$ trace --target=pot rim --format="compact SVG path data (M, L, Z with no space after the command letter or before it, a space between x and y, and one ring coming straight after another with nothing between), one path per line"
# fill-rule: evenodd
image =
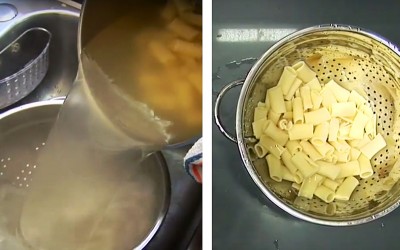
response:
M249 156L246 150L243 134L242 117L244 109L244 102L253 80L266 60L277 50L287 42L305 35L311 34L315 32L328 31L345 31L359 34L375 40L381 43L397 54L400 58L400 50L391 42L389 40L378 34L369 30L355 26L340 24L323 24L301 29L281 39L267 50L253 66L248 73L245 79L238 101L236 115L236 136L241 157L247 171L255 183L265 196L281 209L295 217L312 223L331 226L347 226L363 224L379 218L389 213L395 209L400 205L400 199L387 208L375 214L363 218L351 220L345 220L341 221L337 220L332 220L320 219L303 213L289 206L279 199L280 198L267 188L260 179L259 176L253 167Z

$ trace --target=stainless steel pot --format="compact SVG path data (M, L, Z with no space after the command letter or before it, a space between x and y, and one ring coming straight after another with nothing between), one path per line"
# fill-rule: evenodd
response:
M398 157L400 148L397 113L398 96L394 93L398 91L400 79L400 53L396 46L375 33L358 28L344 25L320 25L295 32L278 42L264 53L251 69L244 80L232 82L223 88L216 99L214 114L216 123L222 133L230 140L237 143L246 169L257 186L269 199L283 210L300 219L319 224L338 226L354 225L369 222L387 214L399 206L400 188L398 182L389 191L381 193L373 190L379 190ZM259 101L263 101L267 90L277 84L284 66L293 64L300 60L304 60L317 72L317 76L320 82L325 83L331 79L341 83L351 83L364 90L373 106L373 111L378 117L377 130L390 140L395 140L394 145L388 147L383 150L372 159L374 171L373 177L361 181L359 185L348 202L335 202L327 204L315 197L311 200L296 198L290 183L276 183L269 176L267 162L263 159L257 159L251 150L256 140L253 135L252 126L254 109ZM236 110L236 135L228 133L219 119L219 111L221 100L227 91L237 86L242 86Z
M7 215L7 223L11 232L18 231L19 212L23 203L14 201L24 197L24 192L28 190L38 168L37 157L45 145L46 139L56 119L63 102L63 97L56 100L43 101L27 104L10 110L0 115L0 163L1 167L0 176L2 191L6 195L0 195L0 212ZM131 171L138 171L134 174L142 180L146 180L146 190L135 185L136 181L130 181L132 193L124 199L131 204L137 204L131 208L130 219L136 228L136 235L128 236L132 249L143 249L155 234L160 226L168 209L170 200L170 179L166 163L160 152L156 152L145 159L139 168ZM4 189L4 185L9 185L8 189Z
M94 98L98 106L107 117L111 117L114 123L129 136L143 140L152 140L152 144L161 144L165 145L165 142L156 141L162 137L159 126L154 122L143 123L143 127L139 128L136 120L146 121L148 117L139 112L133 112L129 109L132 100L118 95L114 89L107 87L106 79L95 77L101 74L91 73L92 69L85 57L87 56L99 63L101 69L102 59L90 53L83 53L83 51L93 38L95 38L106 27L127 14L139 16L146 16L159 15L160 8L166 5L167 0L161 0L147 1L143 0L125 1L121 0L111 1L99 1L89 0L84 2L79 28L78 43L78 51L80 58L80 64L79 75L87 80L91 94ZM127 34L120 37L110 38L110 41L103 43L108 46L123 46L130 47L132 42L128 30ZM199 131L199 135L194 138L186 138L182 141L175 141L168 143L167 148L174 148L190 144L197 140L200 137L201 131ZM202 1L194 0L180 0L176 2L188 2L193 3L196 11L201 10L201 5ZM118 67L124 67L124 65L118 65L116 57L115 62ZM140 28L133 30L131 32L137 32ZM135 122L135 126L130 126ZM90 84L94 82L97 84Z

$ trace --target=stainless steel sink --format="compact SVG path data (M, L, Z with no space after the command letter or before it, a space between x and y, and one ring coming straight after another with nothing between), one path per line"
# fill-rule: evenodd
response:
M25 31L31 28L38 27L44 28L52 34L52 40L50 44L49 61L50 62L48 72L41 84L29 95L18 102L0 111L4 111L20 105L36 101L50 99L61 96L65 96L68 92L76 76L78 66L77 43L77 29L79 21L79 9L74 8L57 1L43 1L39 0L31 1L27 0L23 1L19 0L7 1L0 0L0 10L5 2L13 5L18 12L15 18L4 22L0 22L0 49L4 48Z
M33 27L43 27L52 34L52 40L50 45L49 64L48 72L44 79L33 92L18 102L4 109L0 109L0 114L7 110L32 102L51 99L67 95L76 77L78 66L77 37L80 11L80 5L68 0L0 0L0 50L5 47L20 34ZM183 157L191 146L164 150L162 153L167 163L171 181L171 196L170 205L164 221L155 236L145 248L149 250L158 249L187 249L197 229L201 223L201 202L202 190L201 185L195 183L187 174L182 167ZM1 22L2 16L1 5L10 2L18 12L17 16L12 20Z

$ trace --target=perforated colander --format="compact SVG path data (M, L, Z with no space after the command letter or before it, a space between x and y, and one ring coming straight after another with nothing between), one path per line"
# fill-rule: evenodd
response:
M383 184L391 169L399 157L400 147L400 89L400 52L396 47L385 39L371 32L354 27L338 25L324 25L305 29L292 34L282 40L269 49L253 67L244 81L238 81L226 86L221 92L217 99L215 111L216 121L222 132L227 134L218 118L218 112L220 100L227 90L244 83L238 102L236 122L237 142L246 167L253 180L267 197L284 210L297 217L315 223L330 225L351 225L364 223L375 219L388 213L399 206L400 188L397 182L390 190L383 190ZM270 179L266 160L253 157L251 149L255 142L252 129L253 114L258 102L264 101L267 89L276 85L284 67L291 65L303 59L316 73L321 83L326 83L332 79L350 89L356 89L365 91L367 99L377 117L377 132L383 135L388 145L374 156L371 161L374 171L374 175L367 179L360 179L360 184L353 193L349 201L337 201L327 204L315 197L311 200L297 196L290 183L285 181L278 183ZM233 136L227 135L231 139L236 140Z

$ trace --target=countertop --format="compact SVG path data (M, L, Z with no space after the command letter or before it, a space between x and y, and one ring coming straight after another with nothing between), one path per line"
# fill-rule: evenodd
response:
M267 199L253 182L243 165L237 145L231 142L222 135L215 124L213 126L213 249L271 249L275 250L308 249L399 249L400 244L397 238L400 222L400 208L382 218L363 225L347 227L333 227L317 225L299 220L285 212ZM399 29L400 17L399 13L400 1L328 1L306 0L302 1L290 0L285 1L273 0L268 1L258 0L213 0L213 82L213 104L219 90L231 81L244 78L254 62L253 58L258 58L281 37L295 30L319 24L336 23L354 25L374 31L400 46L400 34ZM221 116L230 131L234 131L237 99L240 89L238 88L229 93L222 102Z

